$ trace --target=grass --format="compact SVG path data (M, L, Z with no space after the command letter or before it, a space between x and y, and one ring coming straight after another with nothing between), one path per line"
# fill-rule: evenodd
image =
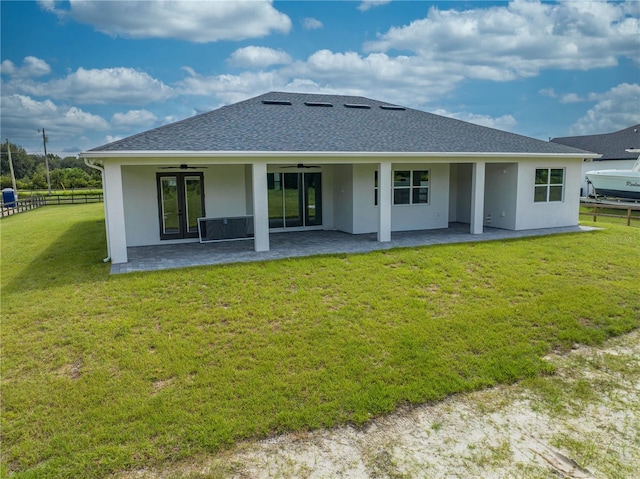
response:
M52 189L51 194L54 195L68 196L79 195L91 195L102 194L103 190L100 188L93 188L81 189L78 188L74 189ZM23 199L30 196L48 196L49 194L48 189L42 190L18 190L19 199Z
M613 224L626 225L627 221L626 217L627 213L627 209L605 208L597 207L597 214L606 214L610 215L623 216L623 218L602 217L598 216L596 220L598 225L603 223L606 224ZM580 205L580 216L582 220L593 221L593 207L585 206ZM632 219L629 226L633 227L640 228L640 210L632 210L631 213Z
M640 243L640 229L612 225L603 231L512 241L443 246L166 271L110 277L101 259L106 255L101 204L48 207L2 220L2 471L2 477L102 477L121 470L152 467L221 450L242 439L348 423L361 424L402 404L435 401L448 395L551 373L551 366L541 358L552 350L567 350L575 343L595 344L640 326L640 301L636 295L640 271L630 265Z

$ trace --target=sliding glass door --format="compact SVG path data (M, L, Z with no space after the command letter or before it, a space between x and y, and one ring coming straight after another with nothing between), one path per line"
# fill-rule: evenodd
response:
M288 228L314 226L322 226L321 197L321 173L316 172L312 173L268 173L268 192L269 224L271 228Z

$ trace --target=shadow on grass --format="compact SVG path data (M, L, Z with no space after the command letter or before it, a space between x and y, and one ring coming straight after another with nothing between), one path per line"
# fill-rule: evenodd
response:
M106 254L106 245L104 225L103 221L88 220L74 224L69 228L28 264L24 265L6 284L5 292L15 291L40 290L76 284L103 282L109 278L109 265L104 263L103 259Z

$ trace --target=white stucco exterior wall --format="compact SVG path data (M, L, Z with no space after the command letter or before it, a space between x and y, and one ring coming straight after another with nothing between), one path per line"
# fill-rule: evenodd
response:
M472 173L472 164L468 163L450 164L450 187L449 210L449 221L453 222L470 223L471 207Z
M375 182L375 172L378 168L377 164L356 164L351 168L353 169L352 180L353 214L352 233L357 234L372 233L377 232L378 226L379 214L378 207L375 206L374 188Z
M391 170L429 170L430 174L429 183L429 204L405 205L392 205L392 231L406 231L428 229L447 228L449 216L449 180L450 169L448 164L404 164L394 163Z
M484 225L487 226L511 230L515 230L516 226L517 174L518 176L518 167L516 163L487 163L485 171L485 184Z
M245 196L246 212L245 214L250 216L253 215L253 208L252 185L252 166L249 164L244 165L245 189Z
M485 161L478 161L472 164L472 177L471 200L471 210L470 233L473 234L483 234L484 218L485 183L486 174Z
M324 230L331 230L335 229L334 223L335 205L334 196L335 188L334 184L335 180L335 165L322 166L321 172L322 190L322 225Z
M449 164L417 163L408 164L398 163L393 163L390 170L422 170L426 169L430 171L430 203L426 205L391 205L391 231L407 231L414 230L444 228L448 227L449 215ZM353 227L351 233L356 234L372 233L377 232L379 217L379 206L375 206L374 195L375 173L378 164L354 164L353 169Z
M242 216L247 214L247 195L245 191L246 186L244 165L210 165L204 172L205 200L205 206L206 216L210 218L233 216ZM266 172L263 180L266 181Z
M391 241L392 223L391 212L392 200L391 196L392 176L392 165L390 161L383 161L377 165L378 173L378 203L377 234L377 240L380 242L387 242Z
M334 209L333 227L338 230L353 234L353 165L334 165L333 197Z
M254 221L254 248L256 252L265 251L269 251L270 246L269 237L268 189L267 178L267 167L266 163L253 163L252 168L252 190Z
M159 232L159 218L156 176L157 168L145 166L123 166L123 177L125 210L124 208L128 246L140 246L160 243Z
M105 223L109 229L108 233L110 244L110 250L111 262L115 264L122 263L126 263L128 259L127 252L126 232L124 208L122 171L120 163L110 162L106 162L104 167L105 175L105 198L108 198L109 203L106 209L107 217Z
M161 170L154 166L134 166L122 166L122 177L124 204L124 221L126 225L126 240L127 246L138 246L160 244L169 244L173 242L193 242L199 240L193 239L166 241L160 241L157 184L157 172L169 174L173 171L180 172L180 170ZM206 169L198 170L204 173L205 214L208 217L243 216L247 214L247 197L246 188L245 169L244 165L207 165Z
M521 160L519 165L517 205L516 230L570 226L577 225L579 220L580 184L580 175L582 164L582 159L568 158L564 160L547 160L543 159ZM565 184L563 201L555 202L534 202L534 195L535 173L536 168L565 168Z

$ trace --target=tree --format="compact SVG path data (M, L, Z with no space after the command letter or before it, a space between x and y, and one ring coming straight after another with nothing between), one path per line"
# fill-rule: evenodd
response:
M68 182L68 188L86 188L89 184L90 177L88 173L79 168L67 168L66 171L66 178Z
M1 175L0 178L0 189L8 188L12 188L12 181L10 176L8 175Z
M55 169L50 172L50 180L52 189L64 189L66 181L65 174L65 170L61 169Z
M49 166L50 171L56 169L61 168L61 163L62 159L57 155L50 153L47 154L47 155Z
M99 187L101 184L101 176L100 172L94 169L87 166L82 158L69 156L61 160L60 166L62 168L79 168L86 172L94 183L97 181Z
M70 156L62 158L54 154L47 154L49 164L51 187L55 189L84 188L88 187L97 188L102 188L101 176L99 172L87 166L81 158ZM21 146L9 143L11 150L17 189L43 189L47 187L44 155L28 154ZM2 161L0 163L0 187L11 187L7 148L7 144L1 144Z
M43 163L37 165L36 170L32 173L31 178L31 189L43 189L47 188L47 183L46 176L45 167Z
M36 160L34 156L27 153L23 148L9 142L14 170L15 176L18 179L31 177L36 168ZM10 175L10 172L8 160L7 143L5 142L1 144L1 156L2 160L0 163L0 175Z

